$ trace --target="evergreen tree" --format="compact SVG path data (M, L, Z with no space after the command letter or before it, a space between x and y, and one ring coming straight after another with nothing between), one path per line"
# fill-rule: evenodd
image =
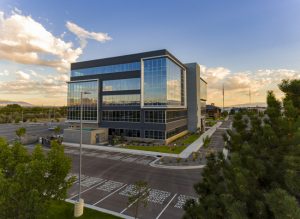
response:
M195 185L196 192L199 196L197 201L189 200L184 207L185 211L184 218L273 218L300 218L299 210L300 186L300 98L300 80L294 80L290 81L283 81L279 86L281 90L286 94L282 104L276 99L273 92L269 91L267 97L267 102L268 106L264 117L248 112L244 112L238 113L234 116L233 129L228 131L229 137L225 136L226 146L229 151L229 155L226 161L222 154L209 156L207 164L203 171L203 177L201 182Z

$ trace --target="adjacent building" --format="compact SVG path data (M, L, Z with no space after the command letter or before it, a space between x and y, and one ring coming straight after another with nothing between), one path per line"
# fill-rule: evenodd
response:
M68 85L68 121L71 128L65 130L64 141L71 142L79 142L78 131L80 119L80 98L81 92L89 92L84 94L82 103L84 128L83 135L83 142L87 144L96 144L105 141L109 136L118 135L135 140L148 141L162 141L166 143L170 142L190 131L194 132L204 127L206 92L206 83L200 76L200 66L196 63L184 64L166 50L157 50L148 52L101 59L81 62L71 63L71 76Z

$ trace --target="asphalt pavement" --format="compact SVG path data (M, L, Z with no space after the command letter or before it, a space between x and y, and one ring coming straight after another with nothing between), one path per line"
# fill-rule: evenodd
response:
M108 152L85 150L83 154L82 172L83 176L82 185L82 197L85 203L126 215L130 216L134 216L134 210L133 206L128 206L128 191L131 191L133 186L136 181L142 180L147 182L150 188L150 193L148 199L148 207L140 207L139 218L145 219L158 218L181 218L184 213L182 207L187 199L196 197L193 185L201 180L201 170L170 170L155 168L148 165L155 157ZM79 163L78 154L78 149L70 148L66 148L66 154L72 158L72 174L77 176ZM77 200L78 187L78 183L75 183L68 193L68 198L72 200Z
M55 122L56 123L32 123L8 124L0 124L0 137L3 137L10 141L17 137L16 136L15 132L18 128L23 127L27 128L26 129L26 134L28 135L32 135L40 137L46 137L53 134L53 131L48 130L49 127L56 126L61 126L62 128L63 129L67 127L68 126L67 124L63 122L59 123Z

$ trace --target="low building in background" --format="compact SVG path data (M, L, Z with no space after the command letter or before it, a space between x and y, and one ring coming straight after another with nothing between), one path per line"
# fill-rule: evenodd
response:
M209 105L206 105L206 113L207 117L214 118L215 118L215 119L220 117L221 116L221 112L222 112L221 108L216 106L213 104Z
M64 135L64 141L69 142L78 142L78 138L73 137L79 134L78 133L80 118L80 93L86 91L90 94L83 94L83 125L85 132L85 143L95 144L104 142L113 136L121 136L128 139L148 142L149 141L159 141L164 143L168 143L184 135L190 131L194 132L204 128L206 97L206 83L200 76L200 67L197 63L183 64L176 57L166 50L158 50L147 52L95 60L73 63L71 65L71 77L68 83L68 112L67 121L71 125ZM94 133L86 133L90 131Z

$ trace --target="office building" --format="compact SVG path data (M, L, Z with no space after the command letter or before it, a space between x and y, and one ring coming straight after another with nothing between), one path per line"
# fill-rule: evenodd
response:
M194 132L204 127L204 122L206 94L206 83L200 76L200 66L196 63L184 64L166 50L157 50L148 52L101 59L81 62L71 63L71 76L68 85L68 121L72 128L65 130L64 140L68 142L79 142L78 130L80 119L80 93L87 90L89 94L83 94L83 113L84 133L83 142L87 144L96 144L106 141L109 136L123 136L128 139L143 141L157 141L168 143L184 135L189 131Z

